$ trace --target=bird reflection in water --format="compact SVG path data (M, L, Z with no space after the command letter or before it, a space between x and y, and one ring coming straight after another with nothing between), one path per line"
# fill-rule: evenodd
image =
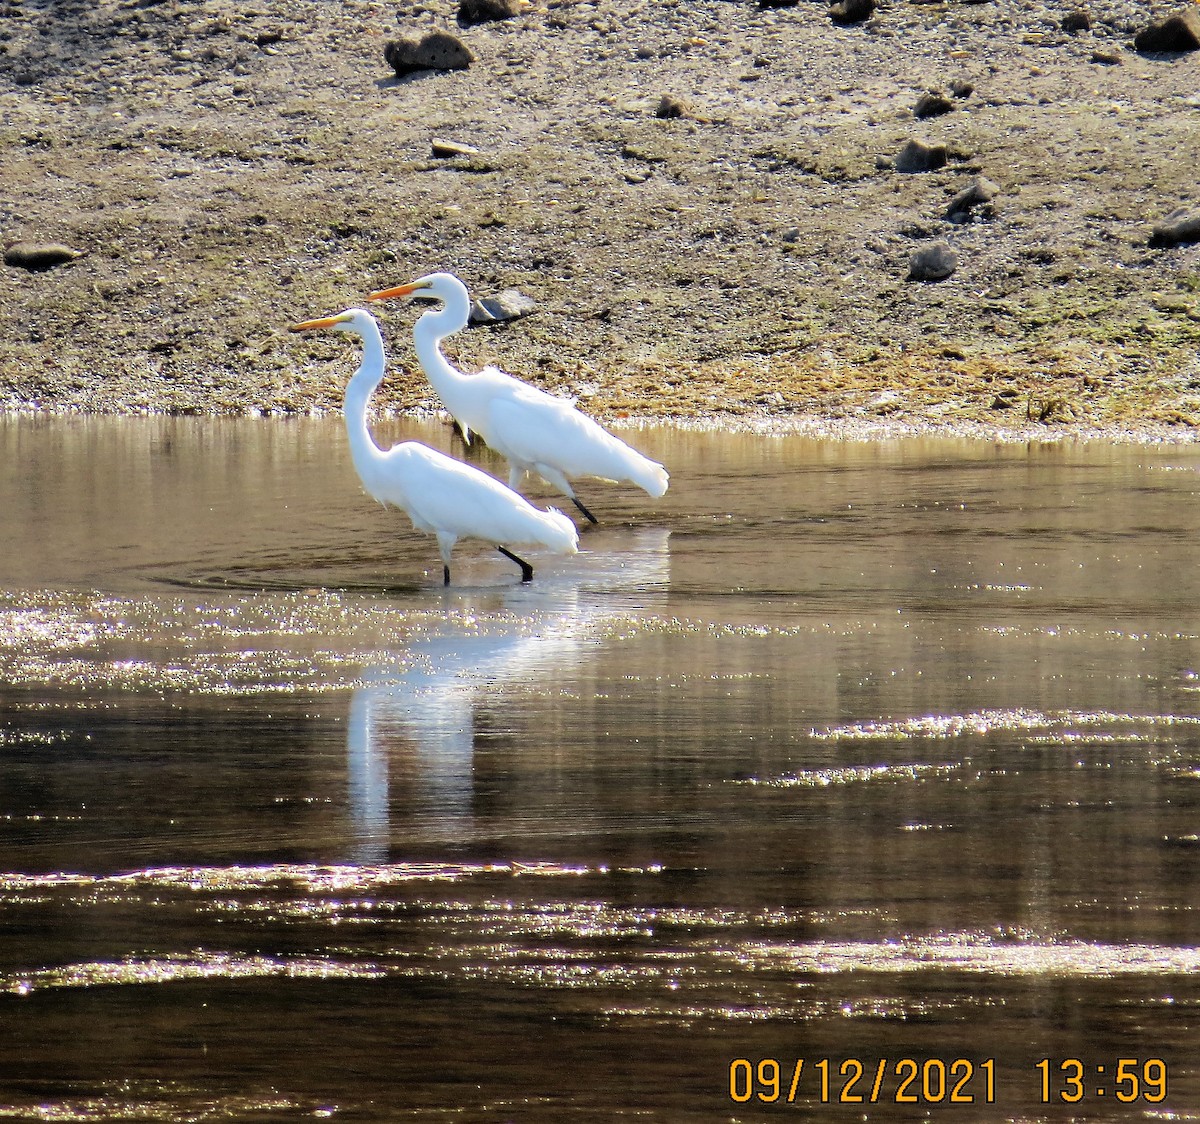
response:
M590 642L610 626L664 597L670 580L669 531L659 527L603 532L606 542L591 539L597 549L581 557L579 569L556 576L540 587L521 586L482 594L477 616L486 626L416 641L392 662L380 661L365 669L351 700L348 718L348 795L355 842L353 860L370 865L388 861L390 849L389 757L406 743L412 746L416 778L415 814L430 826L420 834L436 840L465 838L473 822L475 712L483 692L534 681L555 669L579 664L596 650ZM455 603L469 607L460 594Z

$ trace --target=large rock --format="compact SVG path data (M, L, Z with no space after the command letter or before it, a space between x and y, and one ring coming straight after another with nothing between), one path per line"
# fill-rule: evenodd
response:
M1200 210L1183 207L1175 210L1154 226L1150 240L1152 245L1171 245L1179 243L1200 241Z
M389 41L384 47L384 57L399 76L419 71L465 69L474 61L474 56L467 46L455 35L442 31L435 31L427 34L420 39L402 39Z
M954 108L953 104L941 91L931 90L923 94L915 104L913 112L919 120L942 115L951 112Z
M946 211L947 221L962 223L969 219L971 210L977 206L991 202L999 192L999 187L985 177L980 176L953 197Z
M519 318L528 315L536 309L536 302L531 298L514 289L507 289L495 295L474 300L471 305L469 315L469 323L473 325L493 324Z
M829 8L829 15L834 22L841 24L852 24L867 20L874 13L876 6L876 0L838 0Z
M904 173L920 173L941 168L947 163L948 155L945 145L930 145L912 138L901 150L893 160L896 171Z
M909 280L928 282L940 281L950 276L957 267L958 261L957 254L947 243L940 241L931 245L914 251L909 260Z
M458 11L458 19L464 26L510 18L521 13L527 5L521 0L461 0Z
M83 256L81 252L59 243L40 243L28 241L18 241L9 245L5 250L3 258L5 265L25 269L32 272L41 272L73 261Z
M1192 7L1149 25L1135 36L1134 44L1136 51L1148 53L1177 53L1194 51L1200 48L1200 9Z

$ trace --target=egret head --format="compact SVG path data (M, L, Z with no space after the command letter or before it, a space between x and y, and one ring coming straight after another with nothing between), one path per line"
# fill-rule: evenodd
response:
M310 320L291 325L288 330L292 332L303 332L313 330L330 328L341 331L361 333L362 329L366 322L372 319L370 313L360 309L348 309L335 315Z
M371 301L380 301L402 297L412 296L439 300L449 305L452 301L465 301L467 297L467 290L464 284L452 274L441 272L428 275L406 284L369 293L367 299Z

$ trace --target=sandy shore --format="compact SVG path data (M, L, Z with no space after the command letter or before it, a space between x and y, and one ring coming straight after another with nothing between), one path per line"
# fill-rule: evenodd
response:
M466 368L492 362L551 390L575 395L596 415L877 434L936 430L1023 440L1069 434L1191 441L1200 425L1200 243L1156 243L1152 231L1174 209L1198 205L1191 152L1200 116L1200 52L1151 55L1133 49L1136 32L1179 6L1103 0L1085 4L1086 28L1057 3L883 3L867 21L842 26L815 0L777 8L732 0L536 2L515 18L460 27L453 0L388 5L348 0L336 20L316 1L24 2L0 24L0 167L7 189L1 226L4 242L63 243L79 258L42 272L6 265L0 293L0 407L125 412L285 414L333 409L358 358L345 339L289 337L287 323L362 303L366 291L442 268L458 273L479 297L514 288L534 302L532 315L459 335L446 348ZM413 305L381 310L394 367L379 404L405 412L437 406L410 352ZM387 41L440 30L458 37L474 58L466 69L395 75L383 58ZM940 281L913 280L912 256L944 244L955 269ZM992 196L956 213L954 198L983 180ZM910 172L913 141L933 166Z

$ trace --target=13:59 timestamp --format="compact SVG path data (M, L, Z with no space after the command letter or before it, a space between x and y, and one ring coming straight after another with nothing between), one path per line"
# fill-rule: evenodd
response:
M1122 1103L1144 1102L1157 1104L1165 1100L1168 1090L1168 1070L1164 1060L1157 1058L1144 1059L1120 1058L1110 1063L1090 1064L1075 1058L1056 1060L1044 1058L1035 1064L1042 1076L1041 1099L1044 1104L1054 1101L1077 1103L1088 1097L1111 1097Z

